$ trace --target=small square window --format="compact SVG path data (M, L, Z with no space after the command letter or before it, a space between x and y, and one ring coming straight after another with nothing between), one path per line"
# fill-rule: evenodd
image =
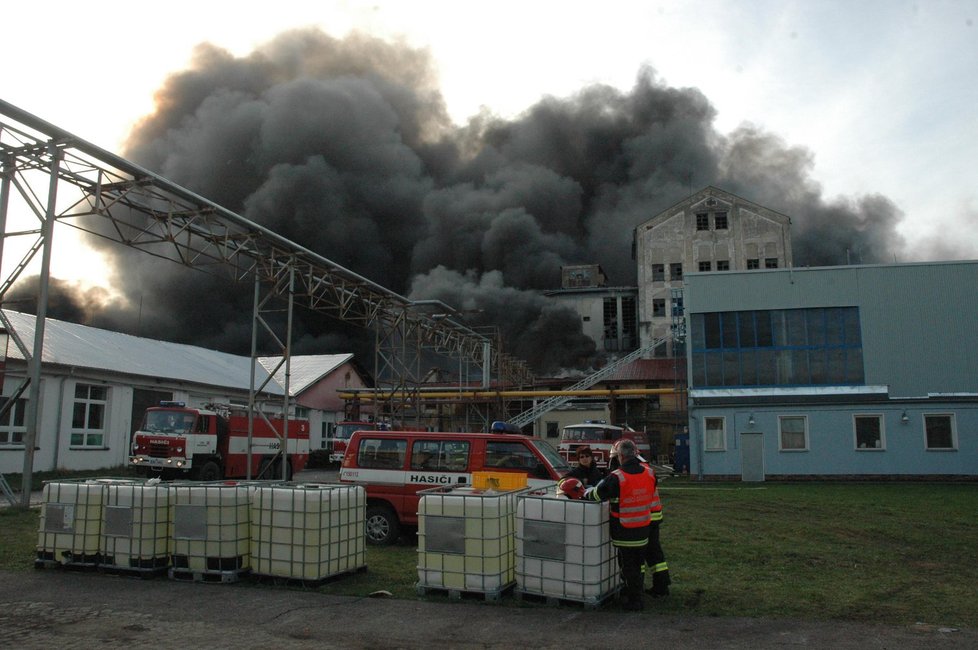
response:
M665 268L664 264L652 264L652 281L664 281L665 277Z
M683 278L683 269L681 263L670 264L670 280L675 281L681 281Z
M805 451L808 449L807 438L807 424L805 416L781 416L779 419L779 425L780 431L779 433L780 451Z
M701 272L711 272L711 261L700 261L698 264L698 270Z
M716 271L726 271L730 269L729 262L728 260L718 260L716 264Z
M765 269L773 269L778 268L778 258L765 258Z
M704 231L709 229L709 217L708 213L696 213L696 231Z
M724 418L720 417L704 417L705 439L705 451L723 451L725 448L725 435Z
M663 299L653 299L652 303L653 307L653 317L665 317L666 313L665 300Z
M883 450L883 443L882 415L854 415L854 423L855 441L857 450Z
M714 218L714 228L717 230L726 230L728 226L727 212L717 212Z
M759 258L751 258L747 260L747 269L750 270L759 269Z
M931 450L952 450L956 449L956 437L954 427L954 420L952 415L925 415L924 418L926 442L926 449Z

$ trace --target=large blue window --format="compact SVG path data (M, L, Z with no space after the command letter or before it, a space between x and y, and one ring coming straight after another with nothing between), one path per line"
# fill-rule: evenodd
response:
M690 315L693 377L691 382L694 387L849 385L864 384L864 373L858 307L835 307L804 309L699 313Z

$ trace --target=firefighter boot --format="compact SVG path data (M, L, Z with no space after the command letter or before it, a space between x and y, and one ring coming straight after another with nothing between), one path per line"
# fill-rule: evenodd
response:
M642 611L644 608L643 594L641 578L641 573L633 579L626 578L623 592L624 600L623 609L627 611Z
M669 596L669 587L671 580L668 569L652 573L652 587L645 589L645 593L650 594L653 598Z

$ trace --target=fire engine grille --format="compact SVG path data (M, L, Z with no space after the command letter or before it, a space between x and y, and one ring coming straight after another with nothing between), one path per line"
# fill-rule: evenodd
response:
M160 444L156 443L157 444L150 444L149 455L152 457L165 458L169 456L169 445Z

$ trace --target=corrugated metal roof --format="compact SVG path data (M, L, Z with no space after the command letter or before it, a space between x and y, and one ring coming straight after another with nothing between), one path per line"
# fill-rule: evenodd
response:
M189 345L143 338L48 318L45 324L45 336L42 363L189 382L248 391L250 386L251 357L238 356ZM36 321L35 315L4 310L4 314L28 350L32 353ZM18 347L11 340L7 351L9 359L25 359ZM282 385L270 383L265 389L268 393L282 395ZM269 375L258 367L255 384L261 384Z
M681 382L686 380L686 360L682 358L675 360L671 358L657 358L655 359L638 359L620 368L612 375L601 382L601 383L635 381L672 381L678 378Z
M290 395L296 396L345 363L353 359L353 353L321 355L292 355L290 363ZM259 362L269 373L281 361L282 357L260 357ZM275 371L274 379L280 386L284 386L285 380L284 366Z

